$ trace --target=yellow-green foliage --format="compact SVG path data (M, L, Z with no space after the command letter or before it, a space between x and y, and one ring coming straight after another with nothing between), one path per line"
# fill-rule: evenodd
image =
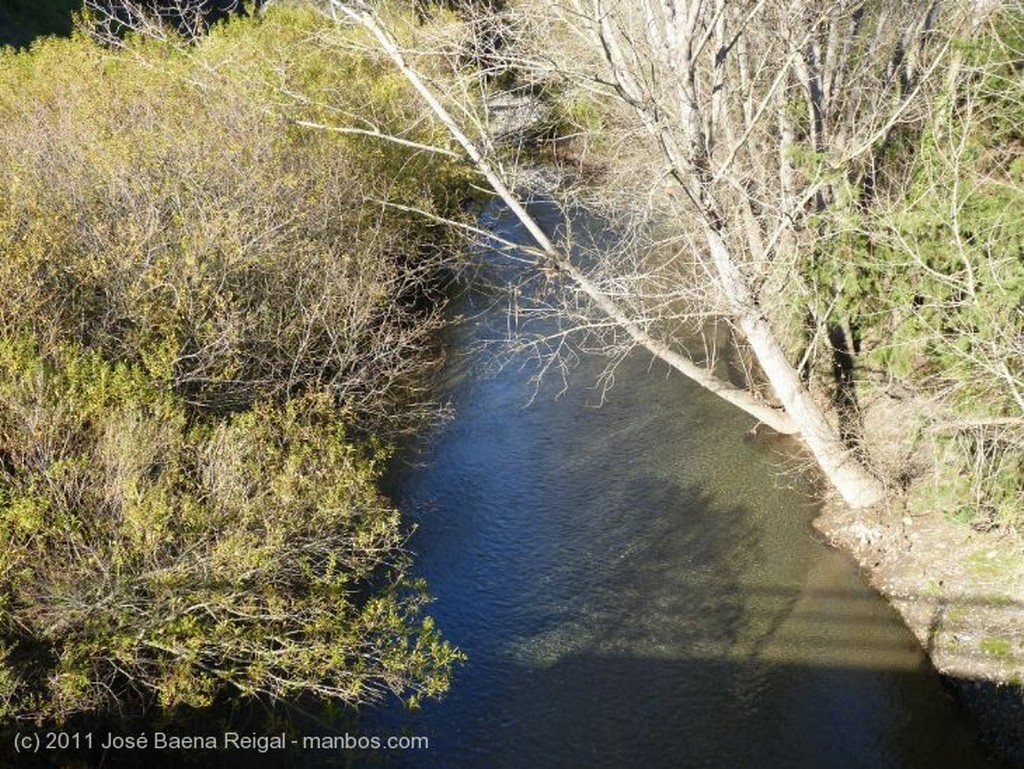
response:
M137 367L107 363L98 354L70 346L46 358L30 340L0 341L0 549L5 553L0 581L6 601L0 622L4 647L43 644L54 663L32 673L0 666L0 686L8 687L7 712L62 716L81 710L150 703L204 705L227 683L240 692L285 697L311 693L357 702L389 688L434 694L444 690L455 653L417 613L425 598L422 586L406 580L399 515L376 491L382 454L347 437L345 418L329 393L311 393L279 406L262 402L227 419L193 420L184 402Z
M602 130L605 120L605 116L599 103L595 98L585 92L555 95L553 103L556 123L555 134L556 139L561 136L596 135Z
M87 709L206 703L223 690L277 697L309 694L355 702L385 691L435 695L445 690L456 653L421 614L424 586L407 578L400 517L375 490L383 455L372 441L351 438L355 429L403 426L430 362L428 336L438 325L439 310L422 301L443 266L443 245L413 217L385 207L389 201L452 215L463 192L463 171L443 157L371 138L301 128L296 119L379 128L425 143L437 139L402 83L379 62L348 46L310 10L286 7L219 26L196 44L134 40L115 54L84 37L39 42L29 53L0 52L0 428L0 712L60 717Z
M390 202L453 215L462 192L462 170L447 158L369 137L299 127L295 120L370 126L429 143L436 138L429 122L417 119L416 100L384 64L346 48L336 39L330 46L312 39L332 32L313 11L285 6L273 13L220 25L194 47L139 40L117 56L83 38L40 42L30 55L0 54L0 251L0 326L30 331L43 339L67 337L102 350L111 359L135 361L173 374L173 386L195 404L222 410L244 407L257 398L287 395L311 384L329 386L341 397L361 401L363 413L383 417L386 405L369 401L409 385L408 366L386 353L371 355L381 338L406 338L413 349L432 324L406 311L438 251L421 219L385 206Z
M863 335L865 363L884 373L885 380L900 379L941 407L930 434L937 437L937 476L918 502L984 528L1024 523L1024 206L1024 131L1024 83L1018 67L1024 43L1020 13L1003 9L983 36L962 44L963 74L954 99L939 102L928 119L897 134L880 167L877 193L870 205L856 206L856 234L849 234L851 221L844 222L845 233L821 248L821 256L810 269L817 285L827 287L818 301L822 311L833 301L832 286L844 286L835 312L850 319Z

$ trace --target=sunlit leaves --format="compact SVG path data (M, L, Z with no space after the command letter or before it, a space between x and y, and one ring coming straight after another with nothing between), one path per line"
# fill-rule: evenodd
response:
M457 654L422 617L425 589L407 580L403 521L376 489L386 453L366 432L408 429L437 412L419 393L434 363L427 339L440 320L437 306L413 306L442 271L442 252L410 215L391 215L382 200L453 214L462 190L462 172L446 160L401 146L296 127L314 100L333 119L357 113L387 129L412 122L416 139L432 139L401 83L362 53L307 44L328 26L311 10L286 6L220 26L194 45L136 39L115 53L82 37L41 42L30 54L0 54L0 396L0 648L39 657L25 670L0 665L0 712L63 717L84 710L208 704L218 693L258 694L270 698L310 695L356 702L391 692L413 696L444 691Z

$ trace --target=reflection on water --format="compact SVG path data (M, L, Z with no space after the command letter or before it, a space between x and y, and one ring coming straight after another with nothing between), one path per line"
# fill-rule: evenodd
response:
M568 393L557 400L543 390L532 402L528 371L508 369L491 379L474 375L486 366L479 355L454 358L448 388L459 416L412 466L396 469L390 491L420 525L411 546L437 600L430 609L449 638L470 655L447 699L408 714L399 707L365 715L361 729L428 735L430 751L389 755L386 765L417 767L971 767L990 766L896 614L868 588L847 559L816 542L809 524L815 513L805 489L788 488L769 449L744 440L748 419L640 355L626 360L603 407L591 389L599 363L583 365ZM479 316L452 333L452 349L467 350L488 330Z

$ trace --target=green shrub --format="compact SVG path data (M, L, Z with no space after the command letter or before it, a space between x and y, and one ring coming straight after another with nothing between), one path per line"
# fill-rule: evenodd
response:
M376 491L385 452L369 434L391 436L438 414L423 388L438 359L431 336L442 320L439 291L450 247L419 219L389 203L453 216L465 191L463 170L447 158L376 139L300 128L296 119L332 121L355 114L384 131L416 125L406 138L433 142L433 127L416 117L416 101L384 66L351 46L306 45L328 28L310 9L283 7L221 25L196 43L131 39L116 53L83 36L39 42L29 53L0 52L0 388L0 710L8 715L62 718L81 711L205 704L223 692L279 698L311 695L359 703L389 691L417 696L444 692L457 655L422 613L425 586L408 578L400 516Z
M0 551L5 554L0 578L6 603L0 618L0 645L23 663L0 665L8 712L61 717L78 711L148 704L202 706L224 688L276 698L312 693L353 702L369 699L389 689L434 695L444 690L456 652L440 639L430 620L416 618L425 599L422 586L407 579L400 515L381 498L375 487L385 454L347 436L346 418L328 393L311 393L279 406L263 402L227 419L191 420L184 402L137 367L109 364L96 353L70 347L47 359L29 340L5 340L0 343L0 490Z
M897 147L889 150L879 172L877 196L825 225L837 234L825 243L808 271L813 283L825 288L818 302L822 312L833 300L834 287L843 286L834 314L850 319L863 338L862 364L888 384L895 379L930 402L928 435L935 440L938 472L929 495L937 507L980 528L1024 525L1024 258L1024 180L1021 176L1024 115L1024 85L1019 72L1021 46L1019 14L1004 10L984 37L962 44L963 69L955 99L940 100L937 112L902 130Z
M404 395L413 406L422 392L423 355L440 315L418 300L439 277L446 248L437 231L389 202L454 216L463 188L462 170L446 158L375 139L296 127L297 118L329 121L338 114L358 113L361 120L398 132L414 122L414 99L380 63L359 54L309 44L324 23L309 9L284 8L275 13L220 25L193 47L141 40L117 57L85 39L43 41L30 55L0 55L0 129L7 138L0 150L0 249L5 254L0 270L0 326L28 331L45 340L71 339L101 351L111 360L138 362L172 376L173 389L197 407L224 412L244 408L257 399L289 397L310 387L330 388L370 429L397 430L414 424L424 409L393 407ZM408 137L431 142L433 129L426 124Z

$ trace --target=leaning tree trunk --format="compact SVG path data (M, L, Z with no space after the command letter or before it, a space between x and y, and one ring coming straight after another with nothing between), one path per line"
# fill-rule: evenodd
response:
M885 491L882 483L868 472L843 443L838 433L828 421L801 378L798 371L789 361L765 318L756 314L741 315L737 323L787 414L799 428L800 436L826 477L849 505L860 508L870 506L882 501Z
M359 0L331 0L331 8L337 13L364 26L459 145L482 176L524 226L543 254L545 265L556 268L639 344L692 380L780 432L799 435L813 455L822 472L847 503L855 507L871 506L882 499L885 489L848 452L785 355L764 314L760 311L727 246L712 226L708 228L708 242L725 297L733 308L733 318L748 342L784 409L773 409L750 393L717 378L712 372L648 335L641 324L570 261L569 255L558 249L480 150L415 69L409 65L397 43L377 19L370 7Z
M848 450L836 429L830 424L794 365L790 362L727 245L712 224L719 219L709 210L706 217L709 252L718 274L721 290L732 311L733 318L748 343L773 390L824 474L847 503L854 507L866 507L880 502L884 496L884 487Z

